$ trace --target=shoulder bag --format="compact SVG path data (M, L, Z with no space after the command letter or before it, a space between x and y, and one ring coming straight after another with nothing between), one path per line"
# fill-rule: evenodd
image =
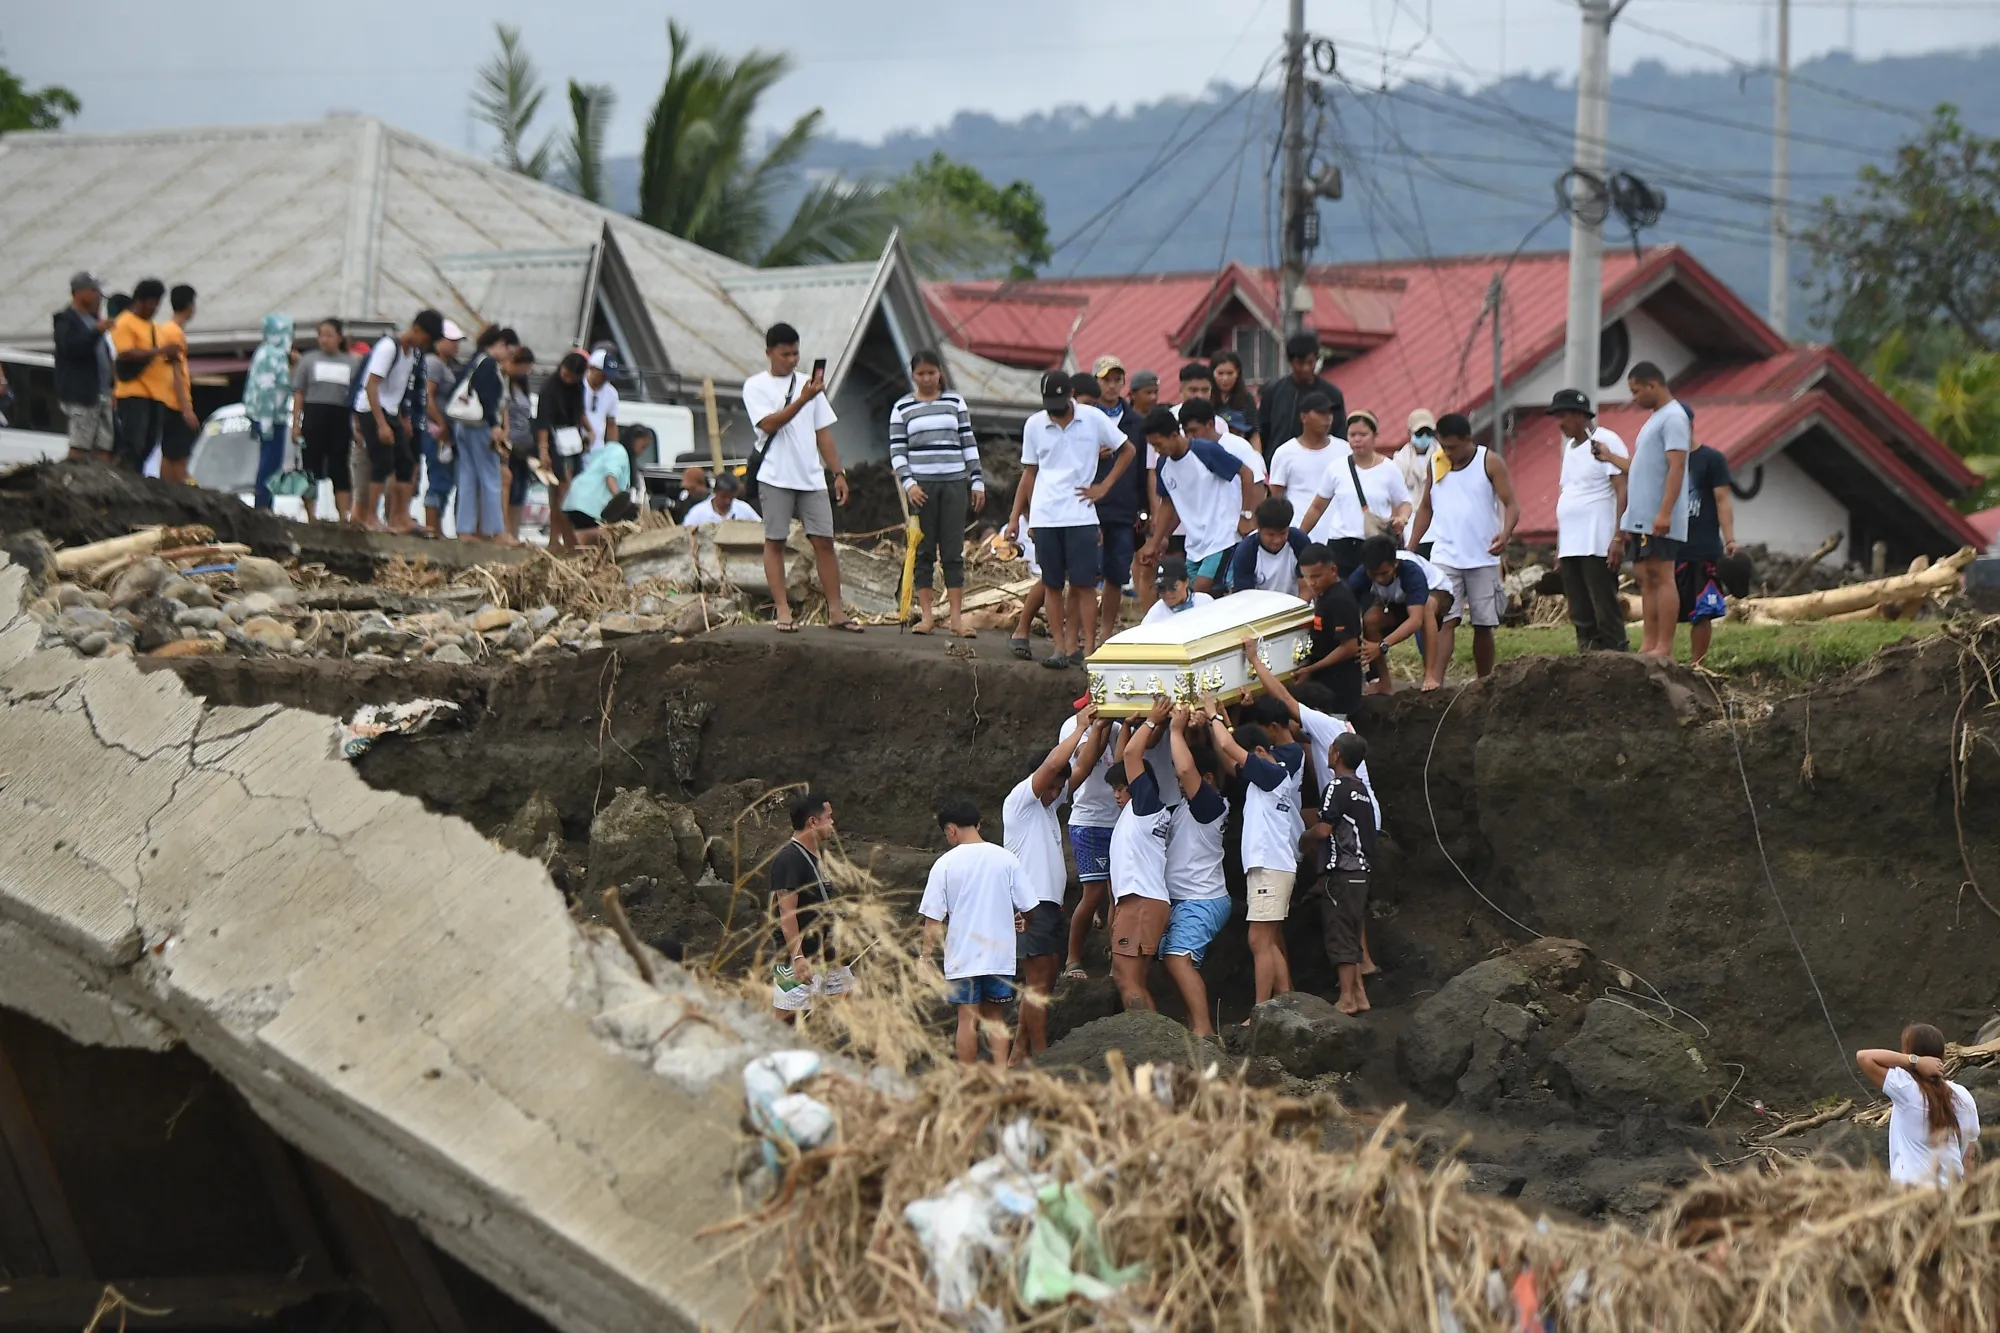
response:
M770 438L761 436L753 448L743 480L742 495L745 502L754 506L760 502L759 476L770 446ZM795 371L790 378L781 408L789 406L796 390L797 376Z
M473 378L482 361L491 359L480 353L461 378L446 406L444 414L451 421L467 424L485 424L485 409L473 387Z
M1357 493L1357 498L1363 513L1364 537L1371 537L1390 534L1394 531L1386 517L1375 514L1369 507L1365 490L1360 477L1358 467L1350 451L1347 462Z

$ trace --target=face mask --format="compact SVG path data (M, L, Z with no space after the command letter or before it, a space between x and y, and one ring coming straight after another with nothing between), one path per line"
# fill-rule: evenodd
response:
M1062 416L1069 410L1072 400L1068 395L1043 395L1042 400L1045 409L1053 416Z
M1434 435L1428 431L1420 431L1413 435L1410 443L1419 455L1427 454L1436 442Z

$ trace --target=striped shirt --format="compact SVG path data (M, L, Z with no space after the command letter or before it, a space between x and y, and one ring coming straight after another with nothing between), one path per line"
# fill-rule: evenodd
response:
M957 393L945 392L935 399L923 401L914 394L904 395L892 408L889 419L890 459L899 483L905 487L913 482L971 480L973 490L984 490L976 441L965 401Z

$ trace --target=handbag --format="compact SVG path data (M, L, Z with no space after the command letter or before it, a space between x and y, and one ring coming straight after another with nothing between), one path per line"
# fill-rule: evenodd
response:
M767 437L760 440L753 448L742 482L742 496L745 502L754 506L760 502L759 477L771 440ZM797 376L795 371L788 381L788 387L780 408L788 407L796 390Z
M1358 468L1350 451L1347 462L1363 515L1364 537L1371 537L1392 534L1394 530L1388 520L1376 514L1369 508L1366 493L1361 481Z
M481 361L487 358L483 356L477 357L460 380L447 404L444 415L451 421L469 424L485 424L485 410L473 388L472 379Z

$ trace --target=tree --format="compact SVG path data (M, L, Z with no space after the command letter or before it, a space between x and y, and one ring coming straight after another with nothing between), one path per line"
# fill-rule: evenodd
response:
M1032 185L1019 179L1000 189L973 167L953 161L938 150L927 160L917 163L887 188L888 199L916 263L930 276L1001 276L1027 280L1051 258L1044 201Z
M1913 356L1911 340L1899 329L1885 337L1868 364L1870 375L1936 438L1959 455L1985 481L1958 504L1963 511L1972 512L2000 503L2000 353L1976 349L1946 358L1935 369L1913 374L1909 369Z
M2000 350L2000 142L1966 130L1953 106L1941 105L1921 133L1901 146L1891 167L1863 166L1858 189L1847 200L1824 199L1820 219L1806 236L1820 274L1818 301L1839 347L1865 363L1890 334L1898 331L1943 359L1956 350ZM1950 336L1938 338L1940 325Z
M66 87L51 85L31 92L21 79L4 66L0 66L0 133L29 130L58 130L64 120L78 115L82 107L79 98Z
M547 177L553 149L552 141L546 139L531 152L526 146L531 127L546 95L537 70L520 41L520 30L512 25L495 23L500 49L478 72L471 103L477 116L501 135L495 159L509 170L540 180Z
M607 84L584 84L571 79L568 84L568 94L572 115L572 128L560 154L560 165L568 186L574 193L600 205L608 203L604 167L604 141L610 118L616 107L616 95Z

